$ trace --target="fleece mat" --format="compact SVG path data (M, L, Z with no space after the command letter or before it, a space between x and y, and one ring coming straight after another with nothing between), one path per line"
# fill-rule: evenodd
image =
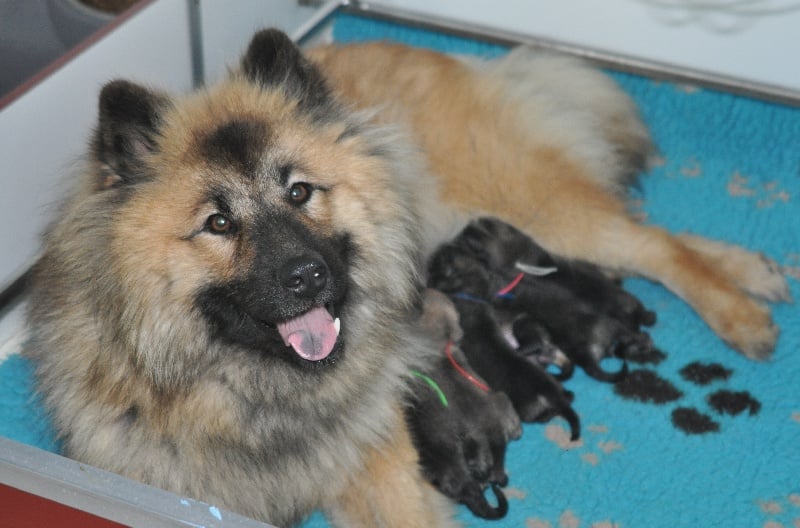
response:
M557 419L545 425L525 425L523 437L510 445L507 459L509 514L500 521L482 521L462 507L457 514L466 526L502 526L528 528L672 528L677 527L800 528L800 319L793 304L774 305L774 318L783 330L773 360L759 364L744 359L725 346L684 303L660 286L641 280L627 280L625 286L658 314L658 323L649 331L665 358L658 362L633 366L636 382L622 388L596 382L579 372L565 385L577 395L574 405L582 420L582 439L570 443L565 423ZM661 152L660 162L643 178L638 195L646 220L676 231L685 231L740 244L764 253L781 265L795 298L800 298L800 109L617 72L609 72L639 104ZM0 434L51 451L59 450L49 424L31 389L31 365L12 352L0 365ZM338 15L334 22L334 38L342 42L388 39L447 52L494 56L505 52L503 47L351 15ZM314 515L303 528L319 528L327 525L321 515Z

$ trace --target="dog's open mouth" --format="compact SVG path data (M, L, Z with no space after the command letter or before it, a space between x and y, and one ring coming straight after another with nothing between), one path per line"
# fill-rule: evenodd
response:
M325 307L316 307L298 316L277 324L278 331L287 347L291 347L299 357L309 361L319 361L328 357L334 348L340 331L340 321L338 317L334 318Z

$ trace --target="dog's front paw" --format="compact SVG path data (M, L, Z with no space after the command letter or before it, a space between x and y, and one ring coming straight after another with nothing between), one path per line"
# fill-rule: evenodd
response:
M749 273L753 280L747 282L753 286L744 289L749 293L765 300L773 302L791 302L792 298L788 282L785 277L781 266L776 262L762 254L759 254L761 266L756 266Z
M737 286L753 297L771 302L791 302L792 298L788 282L780 265L762 253L753 253L736 246L730 246L722 269L733 279Z
M787 280L780 265L762 253L752 252L738 245L712 240L689 234L683 234L678 236L682 243L699 253L715 268L722 271L736 286L752 296L770 302L791 302L792 298Z
M708 320L711 327L730 346L747 357L754 360L765 360L770 358L776 344L780 330L774 323L768 308L744 296L744 300L733 306L729 305L729 309Z
M726 339L729 345L750 359L759 361L768 360L772 356L779 333L779 327L771 322L769 324L750 329L744 328L737 332L738 335L732 340Z

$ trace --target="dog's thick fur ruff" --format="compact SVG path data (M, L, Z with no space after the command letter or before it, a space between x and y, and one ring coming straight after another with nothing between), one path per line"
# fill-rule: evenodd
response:
M311 54L323 74L305 60L284 34L269 30L255 35L238 71L218 86L178 98L123 81L110 82L101 93L99 121L86 169L44 239L43 254L30 279L30 339L23 352L35 361L39 387L69 457L280 525L292 524L319 507L339 526L443 527L452 524L450 504L423 479L401 410L408 372L435 349L414 321L419 304L421 248L431 248L460 229L471 215L489 212L521 228L552 251L660 280L689 301L724 339L751 357L765 357L778 335L767 310L744 292L771 299L785 296L785 282L756 255L696 238L678 239L657 228L640 225L628 217L620 191L646 158L651 145L631 103L606 77L569 60L516 51L496 62L470 66L434 53L385 44L319 49ZM281 328L311 312L318 315L304 338L293 353ZM341 334L331 350L331 322L321 315L326 308L341 319ZM409 126L420 150L406 141L394 122ZM349 107L378 108L377 124Z

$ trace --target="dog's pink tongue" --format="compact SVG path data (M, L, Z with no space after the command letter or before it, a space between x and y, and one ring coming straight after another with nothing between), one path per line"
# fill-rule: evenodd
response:
M333 319L327 310L320 307L312 310L300 316L277 325L279 332L287 346L291 346L298 355L304 359L312 361L322 360L328 356L336 343L337 333Z

